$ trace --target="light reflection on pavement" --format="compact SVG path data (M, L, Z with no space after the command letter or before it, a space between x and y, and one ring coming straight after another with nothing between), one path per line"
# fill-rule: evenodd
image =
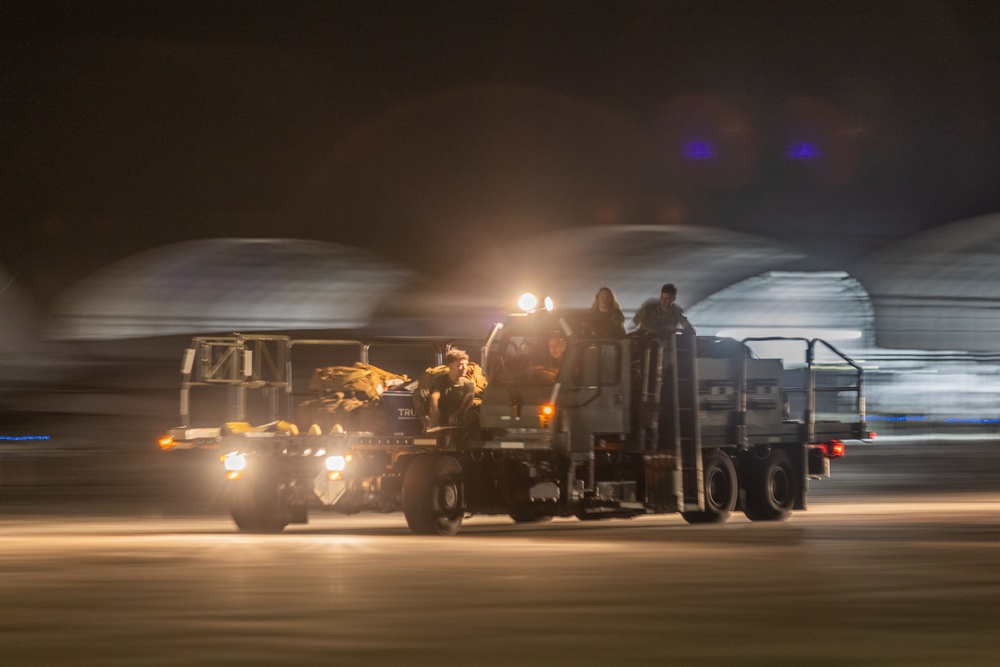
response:
M410 536L400 515L316 516L311 524L271 536L237 535L227 517L147 517L5 516L0 521L0 643L6 664L153 665L204 664L583 665L606 664L791 665L818 664L995 665L1000 658L1000 605L1000 492L848 501L826 497L780 524L750 523L739 515L723 526L690 526L673 516L602 522L564 520L524 527L496 517L475 517L453 539Z

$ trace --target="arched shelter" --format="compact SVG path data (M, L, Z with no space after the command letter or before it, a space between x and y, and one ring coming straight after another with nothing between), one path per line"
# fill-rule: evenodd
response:
M196 333L308 329L354 329L368 326L380 300L412 282L413 273L371 253L329 243L282 239L213 239L176 244L134 256L88 277L59 298L52 310L48 330L51 337L66 339L108 339Z
M993 352L1000 350L1000 213L954 223L910 237L864 259L854 269L854 273L866 287L872 298L876 320L876 344L883 348Z

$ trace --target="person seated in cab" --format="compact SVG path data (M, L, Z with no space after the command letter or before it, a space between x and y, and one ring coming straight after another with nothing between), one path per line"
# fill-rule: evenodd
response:
M471 410L475 393L475 385L472 379L466 376L469 362L468 354L463 350L452 348L444 355L444 362L448 369L448 373L437 377L431 386L429 394L429 424L431 428L447 426L473 426L478 416Z
M538 382L549 383L555 383L567 346L567 342L565 337L561 335L552 335L548 341L548 358L540 365L533 368L533 379Z

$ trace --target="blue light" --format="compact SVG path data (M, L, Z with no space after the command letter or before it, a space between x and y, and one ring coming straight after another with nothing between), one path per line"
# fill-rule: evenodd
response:
M709 142L705 140L694 140L685 143L683 146L683 153L686 158L694 160L704 160L711 159L716 157L715 147Z
M794 160L807 160L818 159L821 155L818 145L811 142L804 141L802 142L796 142L788 145L786 152L787 157Z
M929 421L928 416L886 416L866 415L866 422L878 421L893 422L910 422ZM977 418L947 417L941 420L943 423L974 423L987 424L1000 423L1000 418Z
M51 436L0 436L0 441L26 441L45 440L49 440Z

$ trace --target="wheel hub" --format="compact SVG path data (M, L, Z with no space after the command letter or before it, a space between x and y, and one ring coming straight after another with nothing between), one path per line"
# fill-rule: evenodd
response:
M458 499L458 495L457 488L452 484L446 484L441 491L441 501L442 509L447 510L452 510L457 507Z
M782 506L788 498L790 490L789 480L783 469L776 468L771 476L769 487L771 497L777 506Z
M724 475L719 470L714 470L709 478L707 486L707 494L710 504L714 507L719 507L728 494L728 485Z

